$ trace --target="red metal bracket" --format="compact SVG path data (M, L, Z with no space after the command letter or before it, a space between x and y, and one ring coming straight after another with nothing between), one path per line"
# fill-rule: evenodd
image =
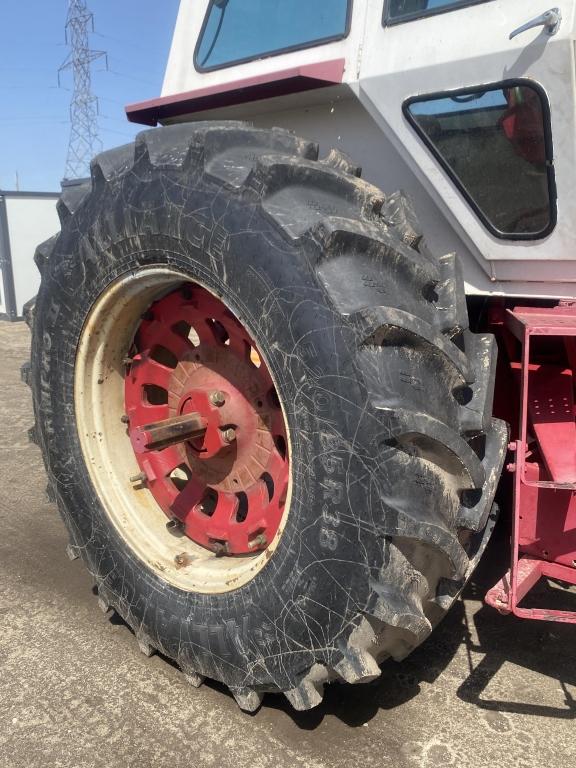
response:
M204 87L191 91L158 98L126 106L126 113L129 121L153 126L160 122L204 111L222 108L255 101L334 86L342 83L346 61L341 58L332 60L306 64L282 70L269 72L248 78Z
M512 364L520 375L521 395L519 439L509 447L515 451L515 462L508 467L514 474L514 506L512 540L511 567L507 575L486 594L486 602L503 613L510 613L523 618L576 623L576 612L529 608L522 608L518 605L542 577L554 578L576 586L576 432L574 398L573 346L576 335L576 306L559 305L553 308L525 307L507 311L506 327L522 344L521 363ZM548 364L547 348L564 341L568 365ZM533 337L548 337L548 342L539 341L536 355L531 356Z

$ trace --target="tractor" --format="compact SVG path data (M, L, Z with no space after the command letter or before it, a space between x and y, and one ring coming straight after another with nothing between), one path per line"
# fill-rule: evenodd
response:
M92 161L90 178L64 185L58 207L62 231L36 249L42 287L26 313L32 332L31 361L22 372L32 391L36 422L29 434L42 450L49 486L69 534L68 556L82 559L93 579L102 611L115 611L129 625L143 654L161 653L175 662L194 687L207 677L225 684L243 710L255 712L266 693L283 693L297 711L316 707L328 682L358 684L377 679L383 659L402 660L426 639L454 603L485 550L499 514L495 498L505 462L514 491L502 513L511 519L510 571L485 597L500 612L538 620L575 622L575 613L525 605L524 599L541 577L576 584L576 468L573 376L576 369L575 0L547 9L541 0L181 0L161 97L126 107L128 120L147 126L132 143L101 153Z

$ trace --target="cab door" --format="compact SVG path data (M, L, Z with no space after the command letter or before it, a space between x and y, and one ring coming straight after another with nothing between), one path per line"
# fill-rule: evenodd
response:
M558 296L574 294L576 278L576 202L574 0L557 0L553 8L539 0L389 0L370 7L382 15L378 24L368 24L359 81L359 97L402 155L468 249L493 287L506 292L549 295L551 282Z

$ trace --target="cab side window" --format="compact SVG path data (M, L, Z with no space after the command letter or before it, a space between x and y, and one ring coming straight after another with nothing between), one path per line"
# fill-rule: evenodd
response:
M489 1L490 0L386 0L384 12L384 23L389 25L407 21L424 16L432 15Z
M535 239L546 236L553 228L556 220L556 206L549 107L545 92L534 83L526 81L509 81L504 83L408 100L403 107L405 115L490 231L498 237L509 239Z
M195 51L195 66L198 71L207 71L338 40L344 38L348 33L352 0L211 0Z

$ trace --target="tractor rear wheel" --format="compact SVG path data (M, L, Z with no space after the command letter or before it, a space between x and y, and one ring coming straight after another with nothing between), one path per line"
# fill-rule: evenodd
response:
M58 206L62 232L38 248L36 260L43 277L33 313L32 365L23 372L32 387L36 420L31 436L41 446L53 495L70 534L69 556L82 558L96 582L101 608L116 610L130 626L145 654L158 650L177 662L194 686L206 676L226 683L243 710L256 710L265 692L283 692L297 710L317 706L327 681L366 682L379 675L379 662L390 655L399 661L427 637L465 583L493 528L492 502L506 447L506 427L491 417L496 347L491 336L470 333L461 276L454 255L436 258L427 249L408 201L401 193L387 196L364 181L348 158L334 150L318 161L318 146L281 129L259 130L242 123L197 123L141 132L135 143L102 154L93 161L90 181L65 189Z

